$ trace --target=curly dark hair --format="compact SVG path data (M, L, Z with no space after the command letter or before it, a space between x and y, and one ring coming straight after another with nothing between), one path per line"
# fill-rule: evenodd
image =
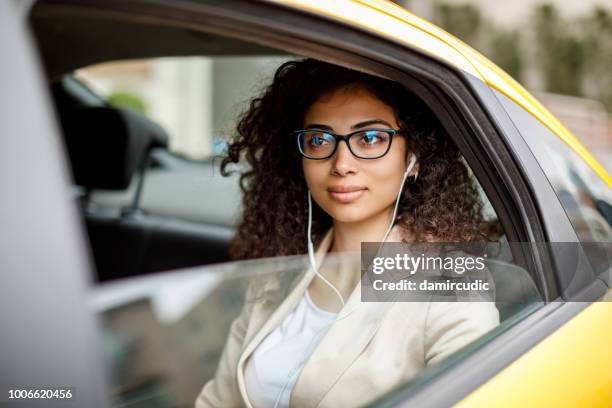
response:
M337 89L356 86L364 88L394 110L409 149L419 158L420 168L417 180L406 182L398 211L397 224L407 229L416 240L448 242L483 242L484 236L480 229L482 224L482 205L476 188L459 151L433 114L419 98L399 83L314 59L287 61L277 69L272 82L259 97L252 100L247 110L241 115L235 136L221 165L222 175L228 175L227 165L246 159L250 168L241 174L240 183L243 193L243 219L231 244L230 253L233 259L246 259L270 256L302 254L307 251L305 236L307 232L307 188L297 147L291 132L302 127L304 115L308 108L324 94ZM332 224L332 218L313 202L313 239L317 243Z

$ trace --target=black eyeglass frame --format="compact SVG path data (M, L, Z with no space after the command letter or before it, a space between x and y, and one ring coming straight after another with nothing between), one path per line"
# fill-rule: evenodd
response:
M307 129L297 130L293 132L296 137L296 141L298 145L298 149L301 155L306 158L312 160L326 160L334 155L341 141L346 143L349 150L353 156L359 159L370 160L378 159L384 157L390 150L394 136L401 134L400 130L388 128L371 128L358 130L345 135L336 134L327 130L312 128L314 129ZM370 131L375 131L384 132L388 134L390 138L388 146L384 153L376 157L363 157L356 154L352 149L349 140L353 135ZM315 133L316 132L330 134L335 140L335 145L329 156L318 158L310 157L303 152L300 142L300 135L304 133L311 133L309 132Z

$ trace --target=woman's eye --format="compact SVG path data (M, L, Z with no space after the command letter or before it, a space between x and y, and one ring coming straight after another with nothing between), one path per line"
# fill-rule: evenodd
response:
M309 143L311 146L315 147L319 147L329 143L330 142L320 135L313 135L315 136L311 136Z
M376 143L384 142L388 136L387 134L383 132L373 131L371 132L366 132L359 138L359 142L362 144L369 145L378 144Z

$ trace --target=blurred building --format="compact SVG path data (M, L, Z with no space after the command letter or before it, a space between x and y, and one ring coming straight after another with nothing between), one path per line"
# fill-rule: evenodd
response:
M546 1L524 0L502 1L478 0L398 0L393 1L416 14L428 20L435 21L435 10L436 6L443 3L457 5L470 4L476 6L485 15L493 20L496 25L507 27L513 27L519 25L529 18L534 5L542 3L550 3L555 5L561 12L564 16L571 16L582 15L589 12L595 6L600 5L608 7L612 7L612 0L554 0Z
M570 96L538 92L534 95L562 121L565 126L585 144L611 175L612 173L612 117L601 103L588 99L574 97Z

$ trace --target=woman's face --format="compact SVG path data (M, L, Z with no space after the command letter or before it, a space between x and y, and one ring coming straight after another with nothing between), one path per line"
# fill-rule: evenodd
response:
M321 160L302 159L303 169L307 185L318 205L337 222L353 223L374 219L391 211L396 199L407 163L406 141L400 136L394 136L388 153L379 159L360 159L352 155L345 142L340 142L334 155L327 159ZM362 87L338 88L325 94L309 107L304 116L304 129L313 128L327 130L336 134L348 134L357 130L372 128L386 128L399 129L394 110ZM410 175L418 168L415 166Z

